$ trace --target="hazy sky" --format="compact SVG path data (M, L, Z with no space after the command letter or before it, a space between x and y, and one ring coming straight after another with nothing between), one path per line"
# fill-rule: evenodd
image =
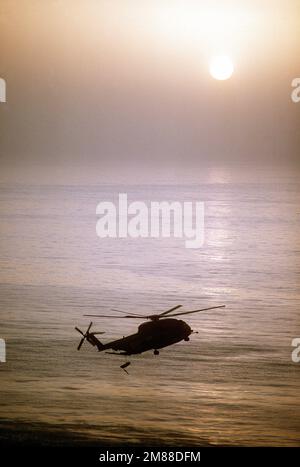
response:
M0 141L1 161L5 164L93 164L111 159L120 160L197 161L208 164L231 162L291 162L297 160L300 143L300 104L291 103L291 80L300 75L300 0L225 1L109 0L0 0L0 76L7 81L7 104L0 104ZM214 80L209 73L209 61L217 54L228 54L234 62L235 72L230 80L223 82Z

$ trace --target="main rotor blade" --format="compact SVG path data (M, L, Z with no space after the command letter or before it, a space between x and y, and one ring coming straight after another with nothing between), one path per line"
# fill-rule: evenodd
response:
M113 309L111 310L117 312L122 313L128 316L129 315L141 316L139 314L131 312L128 312L116 309Z
M178 305L174 307L173 307L170 309L162 313L158 314L158 316L162 316L166 315L179 308L183 306L182 305Z
M90 324L87 330L85 335L88 335L90 330L93 323L91 321Z
M92 317L109 318L115 318L122 319L126 318L141 319L141 318L144 319L148 318L146 316L132 315L121 316L111 315L100 315L90 314L86 314L83 316Z
M75 327L75 331L76 329L83 337L84 335L84 333L77 327Z
M130 312L130 313L120 310L116 309L112 309L112 311L115 311L121 313L126 314L126 317L134 317L134 316L145 319L150 319L154 316L159 316L157 317L163 316L174 311L179 308L183 306L182 305L178 305L164 312L159 314L143 315L138 315L140 314Z
M172 314L173 315L169 315L170 317L183 315L188 314L204 311L220 308L224 308L225 306L226 305L222 305L220 306L216 306L202 309L191 311L184 312Z

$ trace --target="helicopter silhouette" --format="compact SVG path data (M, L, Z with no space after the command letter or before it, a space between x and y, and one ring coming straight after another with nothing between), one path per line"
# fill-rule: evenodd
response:
M159 314L146 315L141 315L134 313L129 313L119 310L112 310L121 313L125 313L125 316L88 314L84 315L88 317L130 319L145 319L149 320L139 325L136 333L104 344L95 336L99 334L103 334L103 332L91 332L92 321L84 334L78 327L74 328L83 336L77 348L79 351L85 340L97 348L99 352L110 350L113 352L105 352L115 355L122 355L129 356L142 353L150 350L154 350L154 355L159 355L159 349L172 345L183 340L189 342L189 336L193 333L197 333L184 321L173 317L189 314L225 307L225 305L216 306L190 311L173 313L183 305L178 305ZM126 368L131 362L127 362L120 367L127 372Z

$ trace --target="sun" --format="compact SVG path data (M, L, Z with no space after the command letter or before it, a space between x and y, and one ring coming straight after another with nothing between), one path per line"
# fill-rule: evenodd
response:
M225 80L229 79L232 75L234 70L234 67L232 61L230 57L225 55L219 55L221 56L217 56L213 57L210 63L210 73L212 77L218 80Z

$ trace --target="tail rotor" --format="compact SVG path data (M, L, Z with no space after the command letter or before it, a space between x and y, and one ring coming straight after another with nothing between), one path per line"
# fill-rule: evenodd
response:
M75 331L76 330L83 336L79 343L78 347L77 348L78 352L80 350L85 340L87 340L95 345L93 342L94 340L95 342L94 336L97 334L103 334L103 332L95 332L91 333L90 330L92 326L93 323L91 321L85 333L84 333L77 327L75 327Z

